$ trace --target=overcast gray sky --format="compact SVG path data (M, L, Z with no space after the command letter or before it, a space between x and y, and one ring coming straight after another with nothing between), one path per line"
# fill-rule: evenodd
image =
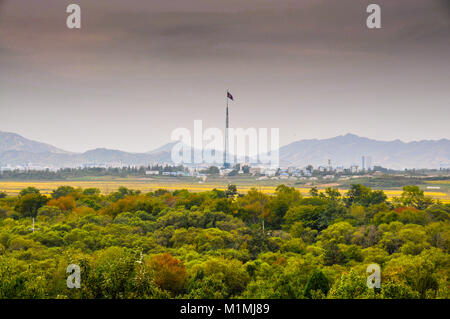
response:
M383 140L401 139L405 141L450 138L450 7L447 0L326 0L71 0L0 0L0 130L13 132L71 151L81 151L101 147L137 152L148 151L169 141L172 130L178 127L192 128L194 119L203 119L205 127L224 127L225 91L228 87L237 100L231 106L231 127L279 127L282 145L304 138L326 138L350 132L366 137ZM69 30L66 26L66 5L77 2L82 7L82 30ZM382 30L369 30L366 26L366 8L369 3L379 3L382 9Z

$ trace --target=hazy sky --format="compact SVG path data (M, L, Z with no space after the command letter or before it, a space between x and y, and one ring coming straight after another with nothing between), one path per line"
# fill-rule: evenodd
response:
M0 130L14 132L73 152L102 147L138 152L148 151L169 141L172 130L178 127L192 128L194 119L203 119L206 127L224 127L225 92L228 87L237 100L231 106L231 127L280 127L281 145L304 138L326 138L350 132L363 136L383 140L412 140L450 138L450 7L447 0L326 0L62 0L0 0ZM382 8L382 30L369 30L366 26L366 8L369 3L378 3ZM66 26L66 6L71 3L80 4L82 9L82 30L69 30Z

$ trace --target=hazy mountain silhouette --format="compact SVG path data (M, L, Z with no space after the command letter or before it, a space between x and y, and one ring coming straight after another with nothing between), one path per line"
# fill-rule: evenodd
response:
M450 167L450 140L444 139L436 141L426 140L406 143L399 140L389 141L379 141L357 136L353 134L326 139L313 139L294 142L280 148L280 162L282 166L327 165L329 158L334 166L341 165L347 167L354 164L361 166L361 157L371 158L372 164L394 169L415 168L429 168ZM169 143L147 153L131 153L120 151L100 148L82 153L70 153L47 144L32 141L13 133L0 132L0 166L9 165L13 166L31 164L39 166L68 167L78 167L85 164L98 165L110 164L137 165L149 165L154 163L171 162L171 149L176 143Z
M48 144L33 141L25 138L19 135L14 133L4 132L0 131L0 152L13 151L21 151L35 153L48 153L65 154L70 153L52 146Z
M327 139L314 139L297 141L280 148L280 163L285 165L304 166L309 164L316 165L327 165L329 158L334 166L342 165L347 167L353 164L361 165L362 156L371 158L372 164L395 169L414 168L429 168L450 167L450 140L444 139L437 141L432 141L426 140L406 143L399 140L389 141L379 141L357 136L353 134L349 134Z

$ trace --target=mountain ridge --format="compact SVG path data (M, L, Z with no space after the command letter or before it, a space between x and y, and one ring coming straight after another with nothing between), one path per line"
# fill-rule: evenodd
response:
M286 165L308 165L308 163L316 163L316 165L326 165L329 158L333 165L341 165L347 167L354 164L361 164L361 156L370 157L375 165L397 169L410 168L438 168L443 166L447 167L450 166L450 140L446 139L434 140L427 140L404 142L398 139L391 141L380 141L358 136L350 133L327 139L312 139L293 142L280 148L280 163Z
M429 168L450 167L450 140L445 138L437 140L425 140L405 142L398 139L390 141L381 141L359 136L351 133L325 139L308 139L296 141L280 147L280 165L285 166L327 165L330 158L333 166L341 166L348 167L355 164L361 165L361 157L372 158L372 164L394 169L415 168ZM0 166L23 166L31 163L36 166L69 167L79 167L86 164L95 165L109 165L115 163L121 163L125 165L147 165L157 162L171 162L171 149L177 142L167 143L151 151L144 153L132 153L114 149L100 148L89 150L83 153L72 153L55 147L49 144L38 142L24 138L18 134L0 131Z
M57 148L49 144L44 143L31 140L24 137L18 134L9 132L0 131L0 153L6 151L16 150L17 151L31 151L34 153L42 153L46 152L53 153L67 154L72 153L67 151Z

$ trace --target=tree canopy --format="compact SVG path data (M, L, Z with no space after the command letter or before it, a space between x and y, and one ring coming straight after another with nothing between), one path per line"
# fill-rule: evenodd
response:
M66 186L59 187L46 196L33 186L23 190L16 196L0 195L0 298L285 298L449 298L450 258L450 206L426 197L417 186L407 186L398 198L389 201L384 193L359 185L353 185L344 193L332 188L321 190L314 187L306 198L294 187L279 185L272 196L253 188L243 195L235 185L230 185L226 191L214 190L196 193L185 190L169 191L163 189L147 193L122 187L110 194L103 194L97 189L77 189ZM374 263L380 265L382 277L381 289L371 289L366 286L366 267ZM81 268L82 285L80 289L68 289L66 267L72 263Z

